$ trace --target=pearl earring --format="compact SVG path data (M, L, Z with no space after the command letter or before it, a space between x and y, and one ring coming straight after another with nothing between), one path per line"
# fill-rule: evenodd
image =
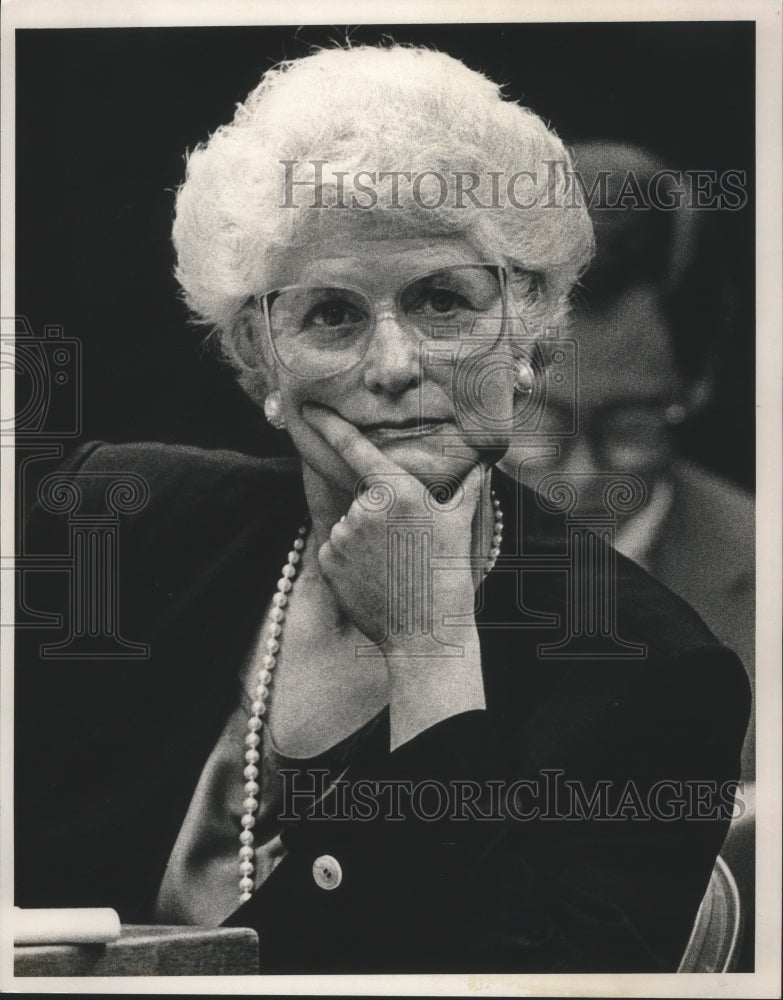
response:
M266 396L263 406L265 415L268 422L276 429L280 430L284 429L286 425L285 420L282 414L282 407L281 394L279 390L274 390Z
M517 374L514 386L514 392L519 396L525 398L529 397L533 391L535 378L533 370L528 361L520 361L517 366Z

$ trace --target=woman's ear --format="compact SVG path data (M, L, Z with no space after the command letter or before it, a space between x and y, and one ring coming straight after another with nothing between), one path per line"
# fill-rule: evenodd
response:
M253 371L268 368L266 353L266 346L263 335L262 321L258 309L248 304L243 307L237 315L224 341L227 353L233 362L239 367Z
M256 402L261 404L268 393L278 386L263 329L263 321L257 308L248 304L241 309L229 330L222 337L223 352L235 370L238 382L247 394Z

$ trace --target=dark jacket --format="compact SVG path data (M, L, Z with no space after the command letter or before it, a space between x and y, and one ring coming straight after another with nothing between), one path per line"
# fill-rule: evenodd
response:
M475 783L475 812L426 821L404 804L401 819L300 819L283 833L288 856L227 923L256 927L260 935L262 971L291 973L444 971L639 972L676 970L725 832L749 705L748 683L738 658L719 644L691 609L627 559L616 560L616 637L642 648L639 655L575 657L549 649L571 629L566 537L542 547L541 512L532 495L496 471L493 482L507 519L502 557L479 593L478 622L488 709L448 718L390 754L384 724L354 760L344 780ZM23 906L112 905L126 922L148 922L164 869L203 766L237 700L236 678L306 508L299 471L232 453L142 444L85 446L70 463L70 474L82 488L81 518L100 509L110 476L133 471L149 483L149 502L120 524L118 615L124 641L149 644L147 658L53 658L39 649L63 638L66 630L19 630L17 660L16 903ZM24 595L28 608L68 615L68 571L32 573ZM31 518L28 551L63 555L69 548L67 519L39 511ZM313 877L313 861L324 854L338 860L343 880L337 889L323 890ZM517 810L495 809L486 793L488 779L503 787L521 779Z
M739 655L747 671L753 689L755 678L755 508L753 497L729 481L691 463L678 461L673 468L674 494L670 511L658 534L649 558L649 572L695 608L716 637ZM755 776L755 742L753 728L749 726L743 753L743 776L751 782Z

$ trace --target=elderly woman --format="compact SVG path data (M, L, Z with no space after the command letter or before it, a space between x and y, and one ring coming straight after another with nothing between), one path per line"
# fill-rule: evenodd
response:
M146 662L84 660L63 671L31 652L20 682L20 795L45 789L46 817L19 805L19 894L22 905L112 905L127 922L251 926L259 931L263 972L676 970L729 820L749 697L744 672L689 608L595 538L590 595L610 589L612 628L581 649L563 640L578 612L567 538L546 546L546 507L495 469L539 385L534 340L562 320L568 293L591 253L591 224L573 193L565 148L534 114L503 98L494 84L443 53L392 47L324 51L270 71L228 124L190 155L176 207L177 274L196 319L209 325L245 389L302 456L300 465L162 445L86 445L69 464L85 491L105 489L105 475L135 472L149 485L150 502L122 526L119 593L124 635L150 645ZM60 710L44 747L33 723L42 692Z

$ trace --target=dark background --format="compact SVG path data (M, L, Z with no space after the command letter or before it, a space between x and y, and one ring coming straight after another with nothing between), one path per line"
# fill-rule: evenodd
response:
M315 28L30 29L17 31L17 314L25 315L38 335L46 324L59 324L82 344L83 439L125 440L149 439L234 448L259 454L287 454L287 437L271 431L222 366L201 346L203 332L189 326L172 273L173 257L169 240L174 190L184 176L184 152L228 120L268 66L306 53L310 46L351 37L354 43L378 41L382 36L439 47L508 86L507 92L549 120L566 142L592 138L625 139L648 147L677 169L746 170L750 184L754 167L754 23L696 23L453 25ZM735 287L736 307L715 397L702 416L684 431L686 452L751 489L754 483L754 213L752 197L743 211L713 213L717 236L712 248Z

